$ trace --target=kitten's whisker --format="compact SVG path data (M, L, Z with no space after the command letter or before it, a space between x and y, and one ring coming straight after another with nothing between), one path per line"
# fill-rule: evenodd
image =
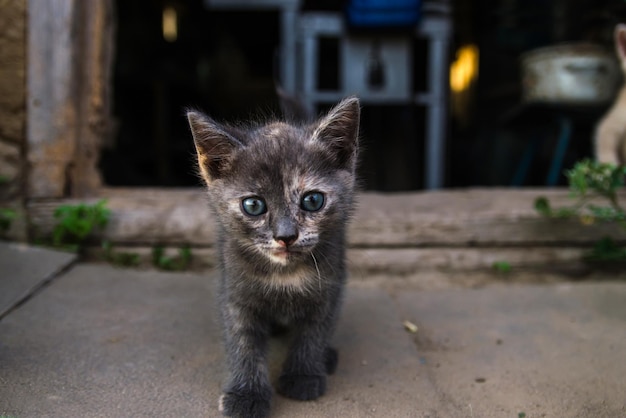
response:
M318 278L319 289L321 293L322 284L321 282L322 282L321 274L318 266L317 261L313 253L311 252L310 254L314 262L315 267L317 272Z
M337 273L336 268L336 266L331 263L328 259L328 256L323 252L319 254L322 256L323 260L330 269L333 274L335 274Z

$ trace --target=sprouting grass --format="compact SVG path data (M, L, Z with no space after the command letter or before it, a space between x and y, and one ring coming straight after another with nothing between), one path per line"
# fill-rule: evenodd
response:
M111 211L106 206L106 200L102 200L92 205L82 203L75 205L62 205L56 208L54 212L54 216L57 221L52 234L52 246L62 248L77 252L81 249L87 238L99 229L103 229L108 223Z
M17 216L17 212L15 210L7 208L0 208L0 233L3 233L9 230L13 221L14 221Z
M105 260L115 265L123 267L135 267L139 266L141 260L140 255L136 253L130 252L115 251L112 244L108 241L104 240L102 244L102 248L104 251L104 256Z
M492 268L496 271L500 273L507 273L511 271L511 266L509 262L505 261L496 261L492 264Z
M187 244L179 249L177 256L171 256L167 255L163 246L154 246L152 253L152 261L154 266L159 269L171 271L177 271L186 270L190 266L192 259L192 254L191 249Z
M626 176L626 166L618 166L589 159L585 159L576 163L573 168L565 172L569 184L570 194L573 204L568 206L553 208L547 198L540 196L534 202L535 211L548 218L571 219L578 219L581 224L588 225L606 222L613 223L621 229L626 228L626 211L621 205L618 198L618 191L623 189ZM583 256L586 261L607 262L626 261L626 249L620 247L612 237L606 237L594 245L593 249Z

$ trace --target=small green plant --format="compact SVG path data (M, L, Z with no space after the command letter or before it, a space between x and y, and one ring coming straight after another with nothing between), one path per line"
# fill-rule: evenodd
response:
M584 255L584 260L592 262L620 262L626 260L626 249L620 246L612 239L607 236L596 243L588 253Z
M570 197L575 200L573 205L559 208L553 208L546 197L538 197L534 203L535 210L546 217L566 219L577 217L582 224L588 225L600 222L614 222L626 229L626 212L618 202L618 190L623 187L626 176L626 167L603 163L588 159L584 159L565 172L570 190ZM620 248L614 240L608 237L597 242L591 251L583 257L588 261L626 261L626 249ZM598 201L605 202L599 205Z
M10 226L17 216L17 212L15 210L7 208L0 208L0 233L4 233L9 230Z
M192 254L191 249L187 244L179 249L178 255L173 257L166 255L165 250L163 246L154 246L152 253L152 261L154 266L159 269L171 271L179 271L188 269L192 260Z
M108 241L104 240L102 244L102 247L104 251L104 256L105 260L115 265L126 267L135 267L139 265L141 260L139 254L130 252L126 252L114 251L112 244Z
M626 213L619 203L617 193L619 189L623 187L626 174L626 167L603 163L588 159L585 159L575 164L573 168L565 172L570 187L570 197L575 200L573 205L559 208L552 208L547 198L539 196L535 201L535 209L542 215L555 218L565 218L578 217L582 223L587 224L604 221L617 222L626 228ZM607 201L604 205L597 205L598 199Z
M492 268L499 273L507 273L511 271L511 266L509 262L505 261L496 261L492 264Z
M92 205L87 204L67 205L62 205L55 209L54 216L57 220L52 235L52 246L62 248L74 251L79 251L87 238L97 230L102 229L107 225L110 218L110 211L106 206L106 200L101 200Z
M17 216L17 212L15 210L8 208L0 207L0 235L8 231L12 223ZM9 177L0 174L0 186L4 185L9 183Z

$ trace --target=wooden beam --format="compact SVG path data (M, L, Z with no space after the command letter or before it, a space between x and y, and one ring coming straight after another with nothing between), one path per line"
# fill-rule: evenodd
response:
M110 76L112 36L111 0L90 1L66 0L28 0L28 65L27 134L29 171L27 193L29 198L57 198L73 196L88 196L96 193L101 183L96 165L102 140L108 129Z

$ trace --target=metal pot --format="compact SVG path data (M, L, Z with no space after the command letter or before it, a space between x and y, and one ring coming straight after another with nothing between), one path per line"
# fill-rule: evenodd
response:
M522 85L522 99L526 102L535 102L561 104L590 105L596 105L608 103L615 97L622 78L619 64L612 50L591 43L564 43L532 50L521 55Z

